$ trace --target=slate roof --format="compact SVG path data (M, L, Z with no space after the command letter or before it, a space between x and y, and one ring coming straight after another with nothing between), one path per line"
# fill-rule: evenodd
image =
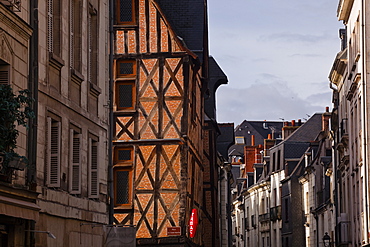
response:
M288 142L308 142L313 141L315 140L322 129L322 113L316 113L304 124L283 141L283 142L287 143Z
M288 158L301 158L301 157L310 145L310 143L316 140L322 129L322 113L316 113L304 124L284 140L270 149L272 153L277 151L275 150L282 150L285 159Z
M216 142L217 151L222 155L225 160L228 160L228 148L233 144L234 140L234 124L232 123L220 123L222 124L218 124L219 129L221 134L217 137L217 144Z
M209 71L208 92L208 99L206 96L205 103L205 111L208 117L212 119L216 119L216 92L219 86L223 84L227 84L228 80L227 77L216 61L213 57L209 57Z
M177 35L183 39L187 47L194 52L203 50L203 38L205 14L204 12L205 8L204 4L204 0L156 0L167 19Z
M240 155L244 155L244 146L246 145L251 146L251 135L255 135L255 145L264 144L264 139L267 139L268 135L274 132L274 138L281 138L281 133L283 125L283 122L277 121L249 121L245 120L235 128L235 136L244 136L245 145L234 145L230 147L229 151L229 155L234 155L238 156Z

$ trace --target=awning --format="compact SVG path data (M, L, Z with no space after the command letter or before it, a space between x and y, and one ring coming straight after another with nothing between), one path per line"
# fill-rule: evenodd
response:
M21 200L13 198L6 197L4 196L0 196L0 214L1 214L17 218L21 218L24 219L37 221L39 216L40 207L36 204L31 202Z

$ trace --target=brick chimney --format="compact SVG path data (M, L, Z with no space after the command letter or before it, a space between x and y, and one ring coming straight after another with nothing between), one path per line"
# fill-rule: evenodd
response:
M326 109L325 113L322 114L322 131L329 131L329 124L331 116L331 113L329 111L329 107L326 107Z
M261 151L263 150L263 146L261 145L255 146L255 139L254 135L251 135L251 145L249 146L245 146L244 149L245 170L244 172L246 173L250 172L254 172L253 165L256 163L258 163L262 162L262 158Z
M284 122L284 125L282 129L282 136L283 140L284 140L294 132L294 131L300 127L299 125L297 126L296 127L295 120L293 120L292 119L291 124L290 126L288 121Z

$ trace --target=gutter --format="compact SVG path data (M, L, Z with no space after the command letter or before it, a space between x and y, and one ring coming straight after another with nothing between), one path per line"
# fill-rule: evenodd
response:
M114 13L114 0L109 0L109 8L108 12L109 20L109 93L108 91L109 97L109 131L108 136L109 134L108 141L108 180L109 212L109 223L111 226L114 222L114 216L113 218L114 210L114 202L113 179L113 129L114 122L113 113L113 72L114 40L114 31L113 27Z
M367 133L366 122L365 120L367 115L366 106L367 105L366 98L367 91L366 88L366 80L367 72L365 69L366 63L365 58L366 60L367 53L365 52L366 48L365 44L366 40L365 35L365 15L366 11L364 14L365 8L365 2L366 1L362 0L362 11L361 15L362 21L362 27L361 25L362 31L362 66L363 66L361 78L362 78L362 91L363 89L362 95L364 96L362 104L363 108L363 116L365 117L362 122L362 127L364 131L363 137L364 153L363 157L364 161L363 164L365 172L364 171L365 182L364 180L365 188L365 205L366 215L363 229L366 229L366 233L365 242L367 245L369 242L369 236L368 232L369 222L368 217L369 219L368 185L368 171L366 171L367 167Z

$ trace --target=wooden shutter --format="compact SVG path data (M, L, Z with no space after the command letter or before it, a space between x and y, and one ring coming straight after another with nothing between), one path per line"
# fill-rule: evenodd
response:
M98 166L98 147L97 142L93 140L90 137L89 142L89 197L92 198L98 198L99 196L99 187Z
M60 122L56 121L53 121L49 116L47 119L48 134L47 153L48 157L47 162L48 162L47 169L47 185L51 187L60 187Z
M9 84L9 65L0 65L0 84Z
M53 0L48 0L47 3L47 43L48 51L51 52L53 51Z
M74 131L75 130L70 130L70 178L69 189L72 194L80 194L81 192L81 161L80 163L81 158L80 153L81 135Z
M53 45L52 43L53 49L53 53L59 56L61 55L61 0L53 0L53 10L52 14L53 24L52 23L53 33L52 35L53 39Z

